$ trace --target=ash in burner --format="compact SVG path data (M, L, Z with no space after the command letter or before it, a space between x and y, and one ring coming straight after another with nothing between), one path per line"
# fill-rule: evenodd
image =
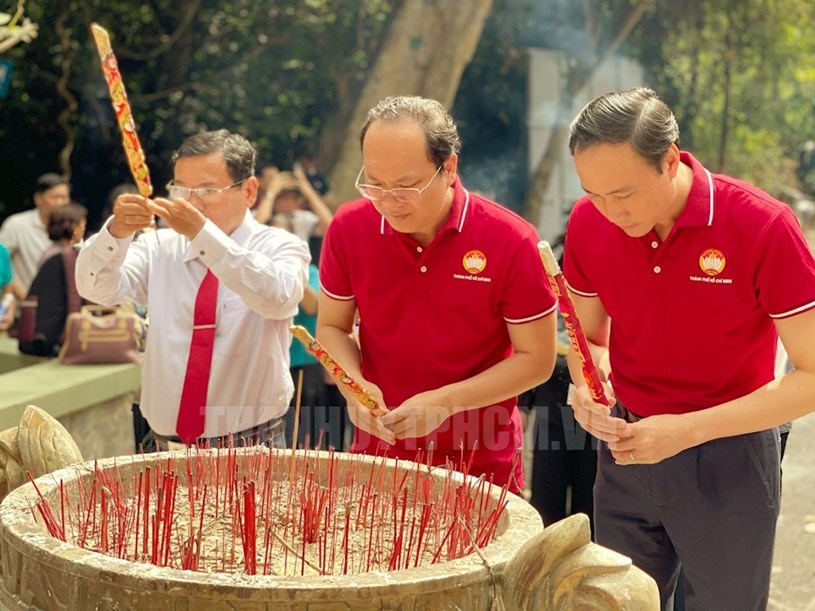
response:
M53 506L41 495L31 502L32 514L54 537L85 549L126 560L208 573L280 575L345 575L412 568L460 558L487 546L493 540L506 504L506 486L496 500L487 493L488 483L448 469L441 478L420 453L413 464L359 456L339 461L333 452L299 451L295 462L291 453L260 447L244 449L191 449L145 466L138 456L128 463L79 475L69 493L60 480L59 506ZM375 462L363 467L362 460Z

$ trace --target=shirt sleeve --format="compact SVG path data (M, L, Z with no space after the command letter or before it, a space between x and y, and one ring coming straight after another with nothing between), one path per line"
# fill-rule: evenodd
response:
M501 306L501 312L506 322L512 324L521 324L539 319L554 312L556 308L556 300L549 285L537 246L539 239L533 229L521 242L510 265Z
M331 222L324 237L321 253L319 272L321 289L325 294L334 299L344 301L349 301L355 298L352 282L349 273L349 268L347 258L347 251L343 246L343 238L344 220L343 216L337 216Z
M786 318L803 312L815 307L815 262L797 219L791 209L784 207L769 223L760 241L756 256L755 290L761 307L771 318Z
M591 282L586 265L581 255L585 256L586 249L580 247L584 242L584 234L586 234L587 214L586 205L591 206L590 202L581 200L576 203L568 222L564 250L562 271L570 290L583 297L594 297L598 295L597 290Z
M78 255L76 265L76 287L82 297L92 302L108 306L117 305L129 299L139 305L147 305L147 274L149 255L147 244L155 240L155 232L144 234L140 239L134 242L132 236L125 238L116 238L108 231L106 223L99 233L89 239Z
M15 214L6 219L4 223L0 227L0 244L4 245L11 255L19 250L19 246L17 232L14 231L14 224L16 220Z
M0 289L11 282L13 276L12 271L10 256L7 249L0 243Z
M307 244L293 235L281 229L262 226L253 221L256 229L247 246L239 245L208 219L203 229L191 241L191 245L203 263L209 267L223 284L236 293L253 310L265 318L280 320L292 317L296 314L308 279L308 267L310 257Z

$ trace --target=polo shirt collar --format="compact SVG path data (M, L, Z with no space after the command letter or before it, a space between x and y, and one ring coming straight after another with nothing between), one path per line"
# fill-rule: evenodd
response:
M676 226L712 226L715 214L715 201L712 175L705 167L688 152L682 151L680 155L680 161L691 168L693 173L692 183L685 208L676 222Z
M461 233L465 223L470 206L471 195L461 184L458 178L453 183L454 194L448 218L436 234L438 235L449 230L455 230ZM399 233L392 228L386 220L385 216L381 214L380 230L380 234L385 235L394 235Z

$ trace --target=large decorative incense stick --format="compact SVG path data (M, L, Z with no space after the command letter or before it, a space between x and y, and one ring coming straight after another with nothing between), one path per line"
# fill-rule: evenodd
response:
M101 61L102 68L106 79L117 121L121 132L123 145L129 164L131 172L140 194L144 197L149 197L153 191L148 168L145 160L145 156L139 140L123 81L119 71L116 58L112 50L108 33L104 28L95 23L90 26L96 43Z
M360 403L374 416L384 415L388 410L382 406L361 386L352 378L346 372L339 364L304 327L297 325L290 327L291 334L301 342L308 352L318 359L323 366L336 381L349 390Z
M590 390L593 399L598 403L609 405L608 399L604 393L598 371L592 359L588 343L576 313L574 304L569 294L566 282L559 265L547 241L541 241L538 245L538 250L546 272L550 285L558 300L560 311L570 338L571 345L582 362L582 374Z

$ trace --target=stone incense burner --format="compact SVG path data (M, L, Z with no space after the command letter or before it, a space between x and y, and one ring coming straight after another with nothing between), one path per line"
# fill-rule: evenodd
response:
M132 493L134 480L145 468L172 457L179 472L185 469L190 456L179 452L113 459L67 467L36 479L12 491L0 506L0 604L10 609L43 610L220 610L295 611L464 610L473 611L553 609L644 610L659 609L656 584L625 557L590 542L588 519L580 514L544 529L536 511L522 499L509 494L490 543L459 559L405 569L375 571L349 575L255 575L192 571L118 559L51 537L42 519L34 520L32 505L39 497L55 508L87 485L94 473L115 471ZM401 472L415 468L415 464L350 455L298 451L293 458L296 465L308 460L317 478L328 479L329 463L334 465L334 482L352 467L362 479L373 469L384 470L384 481L404 479ZM441 495L451 472L434 468L432 493ZM501 488L489 484L478 489L496 502L501 498ZM250 460L251 450L238 454L238 461Z

